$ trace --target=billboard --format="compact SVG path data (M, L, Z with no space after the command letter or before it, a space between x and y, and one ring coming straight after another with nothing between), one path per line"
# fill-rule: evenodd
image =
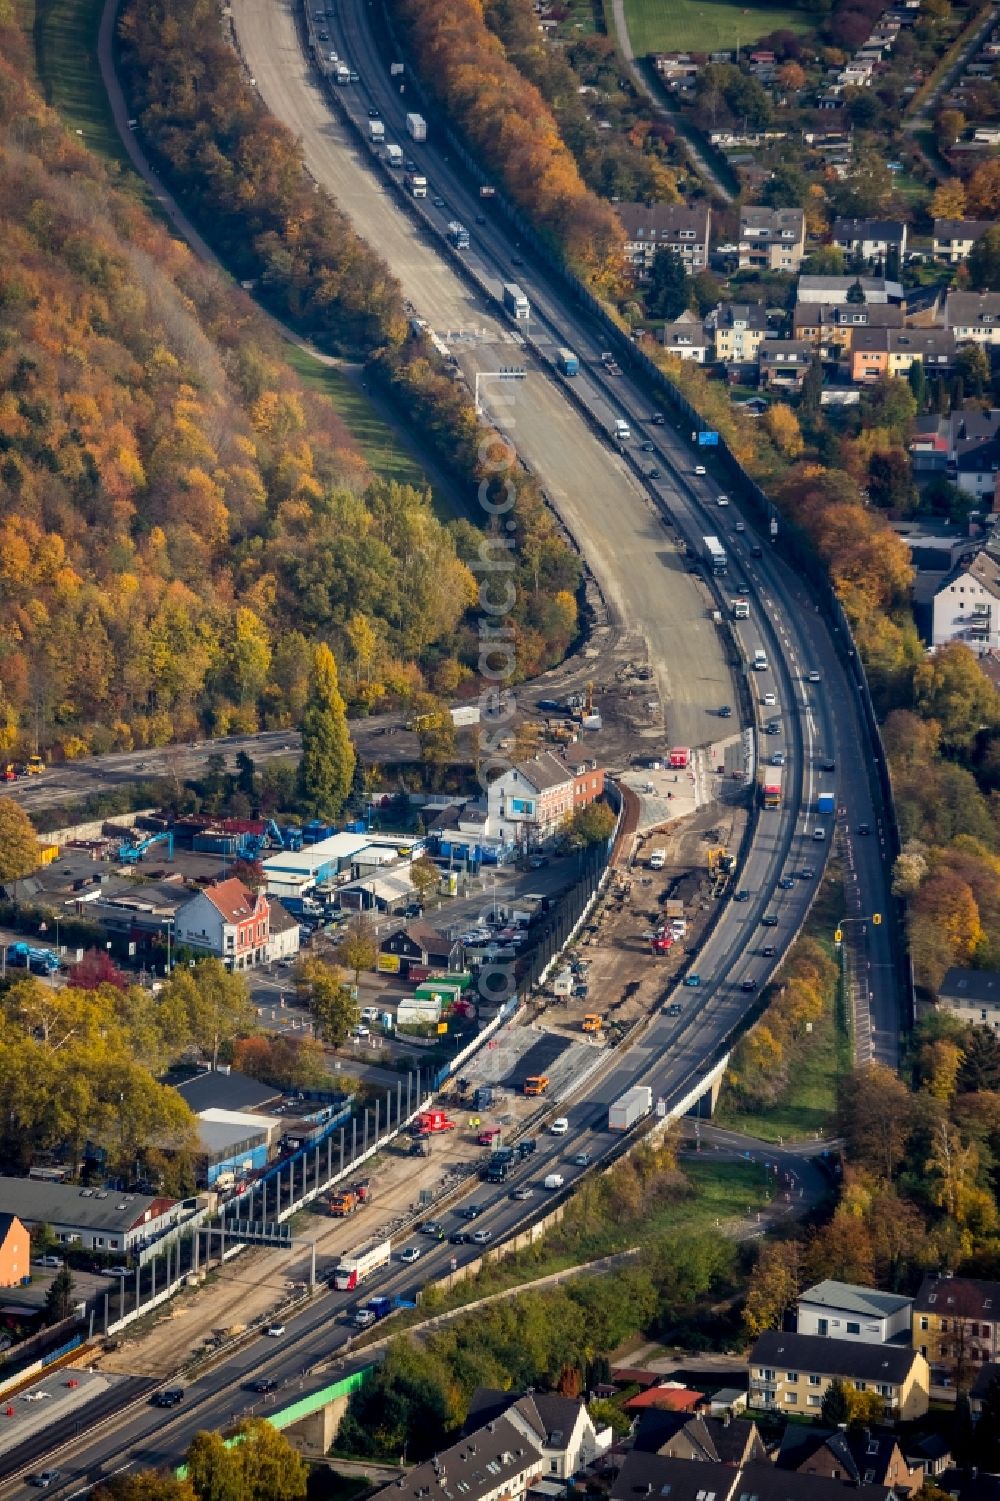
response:
M699 447L710 446L718 446L719 442L719 433L715 431L706 430L708 431L699 431L697 435L697 439Z
M376 967L379 972L398 974L400 971L400 956L383 953L378 955L376 963Z

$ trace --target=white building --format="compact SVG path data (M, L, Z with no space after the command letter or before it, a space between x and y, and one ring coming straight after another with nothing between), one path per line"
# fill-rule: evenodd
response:
M985 1026L1000 1032L1000 972L992 970L975 971L952 966L946 973L938 991L938 1006L950 1012L965 1024Z
M798 1298L796 1333L873 1344L883 1344L909 1337L913 1299L833 1280L827 1279L804 1291Z
M205 888L179 909L175 921L175 941L178 946L185 946L222 961L231 970L244 970L265 962L268 957L269 931L269 907L267 899L261 892L253 893L236 878L230 878Z
M957 640L981 651L1000 649L1000 561L985 547L966 565L962 565L948 577L934 596L932 622L932 644L936 646Z
M490 784L487 795L488 809L487 829L503 842L526 847L535 846L554 835L574 807L574 776L572 770L552 752L544 751L535 757L510 768Z
M530 1392L514 1400L511 1393L489 1388L478 1388L473 1396L467 1421L467 1430L497 1421L501 1414L542 1454L541 1474L545 1479L567 1482L609 1449L613 1440L611 1429L596 1429L583 1402L554 1393Z

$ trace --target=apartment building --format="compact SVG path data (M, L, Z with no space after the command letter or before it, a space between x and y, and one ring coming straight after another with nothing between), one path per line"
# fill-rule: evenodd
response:
M657 254L668 251L680 257L687 272L693 275L706 268L708 261L711 227L711 208L708 202L695 202L688 204L646 204L633 202L616 204L616 211L625 231L625 258L634 280L643 281L649 278Z
M826 1279L803 1292L796 1303L796 1333L879 1345L891 1342L908 1342L911 1324L912 1298L830 1279Z
M1000 1357L1000 1283L968 1278L958 1278L946 1273L926 1276L914 1301L912 1319L912 1345L928 1363L935 1383L948 1384L964 1374L975 1373L980 1366Z
M800 208L772 208L750 204L741 209L738 244L738 264L740 269L751 269L796 272L805 254L806 234L804 214Z
M1000 561L989 548L984 548L966 564L961 565L949 575L934 596L932 608L932 645L937 646L956 640L964 642L973 649L983 651L1000 649Z
M938 1004L940 1008L949 1011L965 1024L989 1026L1000 1033L1000 971L986 970L971 970L953 966L946 972L938 991Z
M952 265L960 264L965 261L974 246L988 230L994 227L994 221L935 219L933 231L933 253L935 258Z
M887 1420L907 1421L922 1416L928 1409L929 1374L927 1361L921 1352L899 1344L874 1345L855 1341L770 1331L760 1335L749 1356L749 1389L751 1405L786 1413L819 1414L824 1394L834 1379L849 1383L860 1391L875 1392L883 1401Z

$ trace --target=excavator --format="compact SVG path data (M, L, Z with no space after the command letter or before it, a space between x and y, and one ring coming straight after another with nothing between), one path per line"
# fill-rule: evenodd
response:
M735 868L735 859L724 846L709 849L707 857L708 870L712 885L712 895L717 898L723 895Z

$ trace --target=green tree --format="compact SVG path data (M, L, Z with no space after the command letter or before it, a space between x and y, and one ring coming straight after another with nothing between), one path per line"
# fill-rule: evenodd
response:
M321 644L315 648L309 681L308 698L302 724L302 754L299 770L299 788L303 806L316 817L335 819L340 815L349 793L355 768L356 756L347 725L345 704L339 690L336 662L328 646Z
M1000 1092L1000 1039L992 1032L981 1026L970 1027L963 1045L962 1057L958 1073L958 1087L961 1093L986 1092Z
M353 971L355 987L359 984L361 969L371 969L376 961L378 950L371 922L366 914L360 913L351 923L347 932L338 945L336 950L339 961L348 969Z
M417 892L421 905L425 905L430 895L439 889L441 874L434 862L425 855L411 863L409 874L411 881Z
M1000 226L992 226L974 245L968 257L967 262L970 283L976 289L982 291L1000 291Z
M907 378L919 414L924 409L927 398L927 381L923 361L915 358L911 363Z
M187 1451L186 1460L189 1481L199 1501L249 1501L244 1493L242 1476L233 1451L228 1449L220 1433L203 1431L196 1433Z
M821 1404L821 1420L826 1427L836 1428L849 1423L851 1416L851 1404L848 1386L839 1378L835 1378L826 1389Z
M915 705L921 715L940 724L943 748L961 753L970 751L981 731L995 728L1000 719L1000 696L983 673L973 652L962 643L948 643L916 667L913 680Z
M969 391L978 396L982 395L991 373L989 359L982 347L977 344L966 344L957 351L954 364L955 376L962 381L964 391Z
M69 1317L73 1307L75 1283L68 1265L64 1262L55 1275L46 1292L45 1304L47 1322L52 1326Z
M238 1443L232 1452L239 1463L244 1501L303 1501L307 1491L308 1470L304 1461L281 1432L263 1418L252 1418L241 1423L236 1434Z
M767 1243L761 1249L751 1277L743 1314L743 1325L748 1336L753 1339L766 1330L780 1328L785 1312L794 1302L800 1289L802 1247L796 1240Z
M846 297L847 303L851 305L863 305L866 301L865 293L862 285L860 279L856 279L848 289Z
M349 988L344 984L339 969L311 956L299 960L295 972L295 989L309 1006L319 1037L332 1046L340 1046L360 1019L360 1009Z
M821 395L823 387L823 371L822 362L818 355L813 357L804 378L801 393L799 409L801 417L813 423L819 417L821 410Z
M577 810L567 818L564 828L565 835L574 846L579 848L605 843L614 833L616 820L614 812L608 804L601 802L595 802Z
M691 291L682 258L667 247L659 251L655 256L646 293L646 306L649 316L671 321L677 318L689 305Z
M97 1487L93 1493L93 1501L195 1501L195 1493L189 1481L181 1480L170 1474L154 1470L143 1470L133 1474L115 1476Z
M39 865L39 848L35 829L28 815L13 798L0 798L0 882L16 882L31 873Z
M247 979L242 975L231 972L217 959L206 959L198 962L193 968L176 970L161 995L161 1004L170 1008L183 1028L177 1040L182 1036L197 1045L216 1068L222 1045L259 1030L255 1008L251 1003Z

